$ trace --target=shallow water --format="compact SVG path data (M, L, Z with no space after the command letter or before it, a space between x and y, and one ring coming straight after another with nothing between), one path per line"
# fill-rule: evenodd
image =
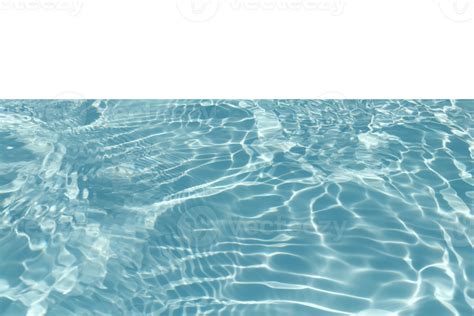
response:
M474 306L473 206L474 101L179 101L0 101L0 315L123 315L194 314L393 315L470 315Z

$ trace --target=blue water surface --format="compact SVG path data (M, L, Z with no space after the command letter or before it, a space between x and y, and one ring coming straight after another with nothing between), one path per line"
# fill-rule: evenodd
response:
M71 100L0 100L0 315L12 315L248 315L472 315L474 304L473 213L474 101L436 101L227 100Z

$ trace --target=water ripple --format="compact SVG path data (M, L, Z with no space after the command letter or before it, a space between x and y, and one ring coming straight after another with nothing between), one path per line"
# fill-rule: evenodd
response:
M125 315L192 314L411 315L469 315L474 307L474 236L473 213L474 105L473 101L420 100L82 100L0 101L0 292L0 315Z

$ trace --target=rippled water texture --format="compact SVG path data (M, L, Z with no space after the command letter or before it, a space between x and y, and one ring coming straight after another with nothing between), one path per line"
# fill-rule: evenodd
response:
M330 315L471 315L474 305L473 198L474 102L468 101L64 101L0 101L0 315L157 315L161 314Z

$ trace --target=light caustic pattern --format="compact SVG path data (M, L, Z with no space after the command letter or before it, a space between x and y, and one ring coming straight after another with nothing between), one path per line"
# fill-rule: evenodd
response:
M181 315L186 314L291 315L469 315L474 305L473 205L474 101L290 101L210 100L126 101L0 101L0 315Z

